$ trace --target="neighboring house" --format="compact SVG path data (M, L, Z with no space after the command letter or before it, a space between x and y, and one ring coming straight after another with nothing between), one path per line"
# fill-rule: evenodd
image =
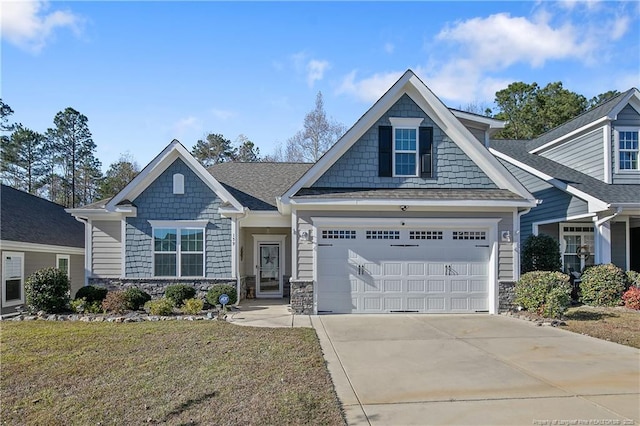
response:
M27 277L38 270L49 267L56 267L66 271L71 281L71 298L85 282L84 259L85 233L83 225L66 212L63 206L51 202L19 190L3 185L0 190L0 248L2 259L0 266L0 274L2 278L1 315L16 313L25 304L25 292L24 285Z
M87 282L118 289L135 285L159 296L168 284L185 282L202 291L219 282L236 285L242 298L251 293L258 297L284 297L290 284L292 310L297 313L460 312L495 312L507 306L513 284L519 275L518 238L521 214L536 206L535 198L486 147L492 134L504 126L504 122L446 108L413 72L407 71L347 132L316 164L240 163L217 164L206 171L179 142L173 141L126 187L110 200L68 211L86 223L87 246L86 259Z
M529 235L548 234L560 242L564 272L580 274L586 265L612 263L624 269L640 271L640 92L634 88L613 98L531 141L491 141L490 150L541 203L521 218L521 238L523 242Z

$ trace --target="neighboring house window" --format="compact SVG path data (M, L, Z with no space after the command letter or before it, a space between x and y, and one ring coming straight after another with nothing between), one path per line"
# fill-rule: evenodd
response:
M639 163L639 130L637 129L621 128L617 130L617 142L616 146L617 150L618 165L618 169L622 171L636 171L640 170Z
M200 277L204 276L204 228L197 228L178 227L174 228L154 228L153 233L154 255L154 275L170 277L172 276L191 277Z
M433 129L429 127L419 127L422 118L393 118L389 119L392 126L379 126L379 177L415 177L432 178L432 159Z
M587 224L561 224L561 230L560 234L562 254L563 270L566 273L581 273L586 266L593 265L594 257L594 229L593 225Z
M12 306L19 305L24 303L24 253L12 252L2 252L2 306Z
M62 271L69 277L70 257L70 255L62 255L58 254L57 256L56 254L56 268Z

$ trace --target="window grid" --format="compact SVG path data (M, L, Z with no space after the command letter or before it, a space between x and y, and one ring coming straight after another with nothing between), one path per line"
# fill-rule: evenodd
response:
M639 131L619 131L618 135L619 137L618 149L619 153L619 166L620 170L638 170L638 157L640 152L638 139L639 135Z
M453 231L453 240L486 240L486 231Z
M356 239L356 230L322 230L322 239Z
M563 228L563 232L575 232L579 233L584 232L593 232L593 227L591 226L564 226Z
M416 176L417 164L417 147L418 143L417 136L417 128L395 128L394 133L395 137L394 146L395 169L394 171L396 176Z
M154 228L153 233L154 259L154 276L180 276L185 277L189 276L200 277L204 276L204 228Z
M400 231L386 230L367 230L365 234L367 239L386 239L384 240L393 239L400 239Z
M409 240L443 240L443 231L409 231Z

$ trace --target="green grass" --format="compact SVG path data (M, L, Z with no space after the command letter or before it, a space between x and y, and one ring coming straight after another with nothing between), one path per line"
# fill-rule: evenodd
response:
M222 424L344 424L339 403L323 359L318 339L313 329L277 329L244 327L213 321L200 322L180 321L115 324L101 323L30 321L26 322L2 322L0 337L0 418L3 424L28 425L142 424L197 425Z

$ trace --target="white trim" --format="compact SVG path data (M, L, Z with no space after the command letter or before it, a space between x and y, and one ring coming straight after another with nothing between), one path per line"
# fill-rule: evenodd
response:
M500 188L509 190L526 199L534 198L519 181L514 178L498 160L487 151L485 147L454 115L411 70L407 70L399 80L355 123L336 144L293 185L282 197L282 202L286 204L290 203L293 196L303 187L310 186L321 176L387 112L399 99L402 95L407 94L462 151L466 153L487 176Z
M358 199L334 198L332 199L297 199L291 200L291 204L299 208L303 207L340 206L396 206L405 205L408 207L449 207L453 208L458 207L532 207L536 206L535 200L436 200L387 199Z
M209 221L161 221L149 220L148 222L152 225L150 246L151 244L151 251L152 261L151 278L177 278L181 279L196 278L201 279L206 277L206 244L207 240L206 229L206 224ZM202 275L194 276L182 276L182 265L181 256L183 253L190 254L196 254L199 252L182 252L181 247L181 229L201 230L203 238L202 245ZM176 229L176 248L175 252L156 252L155 247L155 229ZM176 276L155 276L155 253L175 254L176 258ZM197 225L204 223L204 225L200 226ZM231 276L231 280L236 278ZM232 275L234 274L232 270Z
M407 128L418 128L424 120L424 118L416 117L389 117L389 121L391 122L392 127Z
M590 219L598 216L593 213L587 213L585 214L571 216L559 217L542 221L532 222L532 234L536 236L540 235L539 234L539 228L538 230L539 225L545 225L549 224L567 222L578 221L584 219Z
M71 260L70 255L66 254L56 254L56 259L55 268L59 270L59 262L62 258L67 260L67 277L70 278L71 268Z
M288 228L292 226L288 215L284 215L277 211L248 211L246 216L242 219L241 227L283 227Z
M558 138L546 143L543 145L528 152L531 154L536 154L542 151L544 151L562 143L563 142L584 132L590 132L590 129L598 126L611 120L610 116L604 116L599 119L568 133L564 134Z
M43 244L22 242L16 241L1 240L0 245L3 250L19 251L26 252L57 253L80 255L84 255L85 251L84 248L62 246Z
M631 239L630 230L630 224L629 217L627 216L622 220L625 225L625 270L630 270L631 266L631 258L630 243Z
M608 209L608 204L601 200L591 195L579 190L564 182L544 173L537 169L521 162L503 153L492 148L488 150L494 155L537 177L538 177L547 182L555 187L575 196L582 199L588 203L589 210L590 212L606 210Z
M461 119L481 124L486 126L490 129L501 129L505 128L507 122L502 120L498 120L490 117L482 116L475 114L463 111L453 109L449 109L456 118Z
M127 237L126 228L127 226L126 217L122 217L121 220L121 251L121 276L126 278L126 249Z
M229 202L237 211L242 211L243 207L189 152L180 142L175 139L157 156L121 191L110 200L104 208L108 211L116 211L119 203L126 199L133 200L139 195L177 159L181 158L193 172L224 202Z
M283 295L283 286L284 276L286 269L285 247L286 245L286 235L282 234L253 234L254 250L254 269L253 267L256 285L256 298L281 298ZM259 248L262 243L267 244L278 244L279 248L279 289L278 293L261 293L259 290L259 275L258 271L260 263L260 257Z
M580 232L565 232L563 228L565 226L580 227L591 227L592 229L591 235L593 236L594 244L593 253L589 253L594 257L593 264L599 263L598 233L596 223L597 217L592 217L593 222L558 222L558 236L560 247L560 253L562 266L562 270L566 271L565 263L566 247L564 236L567 235L587 235L590 233ZM581 272L586 265L586 260L581 260L580 271L575 272ZM570 252L569 255L573 255Z
M92 219L86 219L85 226L85 236L84 267L85 271L84 276L84 286L88 286L89 278L93 273L92 256L93 240L92 236L93 232L93 226ZM122 236L121 241L122 243Z
M419 129L418 127L401 126L392 126L392 177L399 177L403 178L410 177L419 177L420 156L419 154L420 150ZM411 150L400 150L396 148L396 130L411 130L415 132L415 149ZM403 174L397 174L396 169L396 154L413 154L415 165L413 174L401 175Z
M210 220L148 220L148 223L154 228L192 228L205 228L209 224Z
M292 209L290 218L291 240L291 255L292 253L291 262L291 275L292 279L298 279L297 258L298 260L298 232L297 213L297 209Z
M518 281L520 277L520 250L521 244L520 221L521 213L514 209L513 216L513 229L512 242L511 240L512 248L513 263L512 276L514 281ZM524 210L523 213L527 212L531 210Z
M25 279L24 266L25 268L24 259L24 253L22 252L2 251L2 297L2 307L9 307L21 305L25 303ZM8 257L17 257L21 259L21 277L20 299L10 300L12 301L7 301L6 296L6 281L7 277L6 275L5 258Z
M614 140L615 172L617 174L626 175L634 175L640 173L640 126L623 126L614 128ZM619 134L620 132L629 132L638 134L639 144L638 150L635 151L637 155L636 156L637 169L620 169L620 161ZM626 152L633 152L630 150L623 150Z
M458 228L462 227L477 228L487 228L496 226L503 218L404 218L365 218L343 217L310 217L314 227L326 227L328 226L340 228L362 228L374 226L392 228L398 228L414 226L427 226L447 228ZM460 225L464 222L464 226ZM317 235L316 231L313 235Z
M231 221L230 244L231 242L231 270L232 278L236 279L240 275L237 273L238 257L237 251L238 253L239 242L238 229L239 229L237 217L233 217ZM206 275L206 257L203 265L203 269L205 269L202 274ZM203 235L203 247L206 243L206 235Z
M604 163L604 182L609 184L612 183L612 161L611 157L612 147L612 139L611 137L612 133L612 129L610 121L603 128L603 141Z

